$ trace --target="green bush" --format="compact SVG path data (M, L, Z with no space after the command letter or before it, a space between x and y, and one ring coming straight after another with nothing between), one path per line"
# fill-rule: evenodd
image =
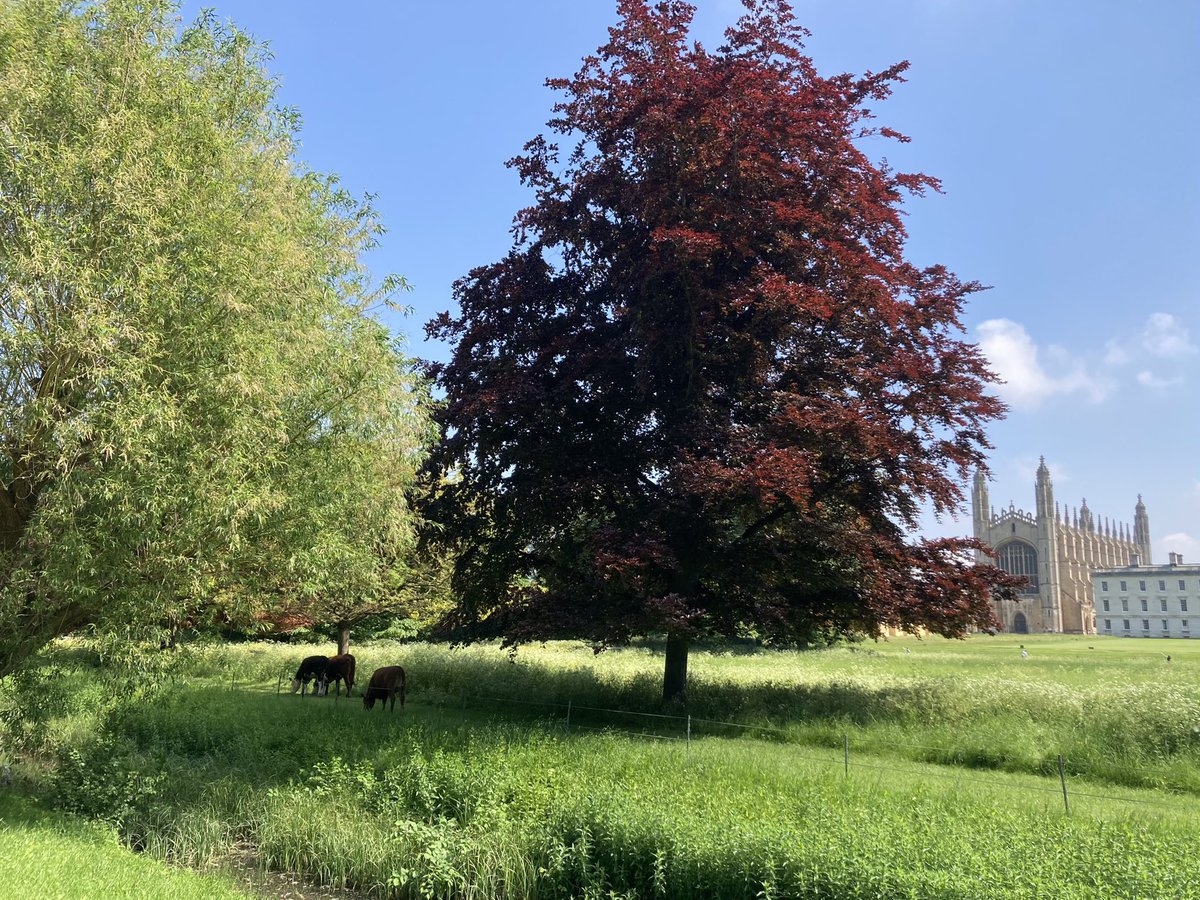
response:
M49 799L60 809L122 828L131 822L147 818L158 802L167 777L161 770L156 770L148 756L138 753L129 743L111 735L106 735L86 748L67 748L60 754L57 767L49 782Z

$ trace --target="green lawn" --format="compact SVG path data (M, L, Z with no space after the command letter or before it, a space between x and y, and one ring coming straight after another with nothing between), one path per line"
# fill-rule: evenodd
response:
M145 900L149 897L164 900L242 900L250 896L235 888L231 879L219 874L201 874L173 869L160 862L134 853L120 844L114 829L43 811L29 801L10 795L0 795L0 833L3 849L0 853L0 897L18 897L42 900Z

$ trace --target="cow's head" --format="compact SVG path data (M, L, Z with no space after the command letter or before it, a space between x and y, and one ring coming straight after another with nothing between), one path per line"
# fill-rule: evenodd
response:
M291 685L291 693L296 693L299 689L301 685L301 681L297 678L292 680Z

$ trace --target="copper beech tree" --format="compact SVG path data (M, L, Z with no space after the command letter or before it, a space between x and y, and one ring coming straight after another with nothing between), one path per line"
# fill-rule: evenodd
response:
M746 12L715 53L689 41L690 4L623 0L608 42L571 78L547 82L562 94L548 128L572 146L564 153L547 137L535 137L511 163L537 200L515 217L515 245L503 260L473 270L454 287L460 314L443 313L427 326L428 334L454 345L450 362L430 366L445 399L428 477L435 486L427 514L456 553L454 585L460 604L447 624L458 639L501 635L511 643L571 635L605 645L639 635L666 634L664 701L685 699L689 643L698 636L746 633L790 643L839 634L875 635L890 627L956 636L994 622L989 601L1015 582L997 568L971 563L972 539L919 540L912 537L922 503L943 514L957 506L968 470L985 462L985 425L1005 410L987 390L992 377L977 347L958 338L964 302L980 285L961 281L941 265L921 269L906 260L901 199L939 187L935 179L874 164L857 144L866 136L905 137L873 124L866 102L884 100L907 64L863 76L821 77L802 49L803 30L783 0L745 0Z

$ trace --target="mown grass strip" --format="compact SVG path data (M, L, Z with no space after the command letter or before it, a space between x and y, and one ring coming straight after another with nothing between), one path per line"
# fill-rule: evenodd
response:
M0 896L35 898L39 900L144 900L151 897L166 900L245 900L252 896L237 889L229 877L216 873L204 874L175 870L155 860L135 854L121 844L114 829L42 811L31 802L11 795L0 795Z

